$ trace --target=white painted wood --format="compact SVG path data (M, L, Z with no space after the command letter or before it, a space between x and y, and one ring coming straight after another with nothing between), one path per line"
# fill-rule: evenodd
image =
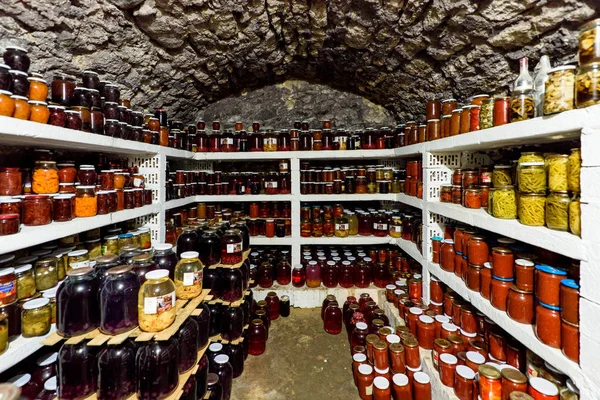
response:
M195 153L195 160L235 161L240 160L254 160L258 161L267 160L294 159L308 159L312 160L319 159L335 159L339 160L348 159L372 159L385 158L394 156L394 149L383 149L381 150L347 150L301 151L254 152L238 153Z
M13 366L22 361L43 347L42 342L44 339L56 331L56 326L52 323L49 333L43 336L28 338L21 336L10 342L8 348L0 357L0 374Z

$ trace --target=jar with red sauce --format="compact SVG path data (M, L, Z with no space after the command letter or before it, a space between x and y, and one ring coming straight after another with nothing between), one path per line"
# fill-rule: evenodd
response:
M458 363L458 359L454 355L450 354L441 354L439 358L439 366L440 378L443 385L449 387L454 387L454 381L456 368Z
M535 314L534 303L535 301L534 296L532 291L523 290L518 288L516 285L512 285L509 292L507 300L507 313L510 318L520 323L527 324L532 324Z
M431 381L430 377L426 373L419 371L413 373L413 389L414 399L425 400L431 400L432 396L431 389Z
M568 320L563 319L561 323L561 349L564 355L571 360L579 364L579 355L580 351L579 344L580 339L579 330L579 325L566 321Z
M560 291L561 281L566 278L567 272L561 269L544 265L536 265L535 281L536 281L535 287L536 297L539 302L554 306L560 306Z
M358 367L358 371L357 384L359 393L359 397L363 400L373 400L372 391L373 391L372 387L374 378L373 367L367 364L363 364Z
M493 275L502 278L514 278L514 256L512 250L504 247L493 247L492 250L492 269Z
M535 332L540 341L551 347L561 349L561 315L560 317L561 308L559 307L546 304L540 302L536 307L535 320Z
M452 354L452 345L448 340L440 338L436 338L433 343L432 355L432 359L434 367L439 372L439 356L442 354Z
M484 263L488 261L489 257L489 250L487 242L485 241L485 237L477 235L471 235L467 244L467 259L469 263L478 266L483 266Z
M11 267L0 269L0 305L4 306L14 302L17 300L17 282L16 278L15 269Z
M481 354L475 351L467 351L465 354L465 365L474 371L477 371L479 366L484 364L486 362L486 358Z
M52 201L50 197L45 195L26 195L22 201L22 223L27 226L36 226L50 224L52 221Z
M481 400L496 400L501 399L502 388L501 375L500 371L494 367L487 365L481 365L478 367L479 379L479 395L481 398Z
M427 350L433 349L434 342L435 338L435 327L434 320L432 317L425 315L420 315L417 325L417 337L419 342L419 346Z
M409 338L404 341L404 347L406 366L412 368L420 368L421 364L419 345L417 339L413 338Z
M501 400L509 400L510 393L517 391L525 393L528 387L528 382L527 377L521 372L515 369L509 368L504 368L501 372L502 397Z
M486 262L480 272L480 287L479 291L482 297L488 300L490 299L491 292L492 266L490 262Z
M508 294L513 283L514 279L505 278L501 278L494 276L492 276L491 284L490 299L491 304L497 309L502 311L506 311L507 305Z
M440 267L444 270L450 272L454 272L455 268L455 249L454 240L450 239L444 239L442 243L440 250L441 254L440 261Z
M444 294L444 314L449 317L452 318L453 314L453 302L456 297L456 295L453 291L449 290L447 290Z
M559 400L559 389L551 382L543 378L537 377L533 377L529 379L529 386L526 392L536 400Z
M510 123L510 97L504 96L494 98L493 115L493 122L494 126L498 126Z
M563 320L573 324L579 324L579 285L572 279L562 279L560 286L560 296L561 316Z
M21 172L19 168L14 168L7 167L3 168L0 168L0 196L16 196L22 194L22 176Z
M517 259L514 264L515 276L515 284L519 289L523 290L534 291L534 283L535 265L532 261L523 259Z
M466 304L461 307L460 320L460 328L469 333L477 333L478 325L477 318L475 314L475 309L471 306Z
M225 232L221 239L221 263L227 265L234 265L240 263L242 260L242 237L237 230L230 229L225 231Z
M430 283L430 300L436 303L442 303L444 299L444 294L441 282L435 276L431 276Z
M469 289L480 293L481 287L481 273L484 268L479 266L468 263L467 272L466 285Z
M441 328L440 337L444 339L448 339L449 337L458 333L458 327L454 324L449 322L447 323L443 323Z
M16 214L21 215L21 200L17 198L7 197L0 197L0 214Z
M473 398L474 387L475 377L475 372L470 368L464 365L458 365L456 368L453 387L455 395L461 400L472 400Z

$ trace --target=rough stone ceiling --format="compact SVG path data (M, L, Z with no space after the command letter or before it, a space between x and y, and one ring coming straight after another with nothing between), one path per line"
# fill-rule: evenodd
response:
M389 109L401 119L421 117L426 99L452 97L462 100L475 93L503 93L518 71L518 57L529 56L532 69L542 53L550 55L553 65L573 60L577 46L577 28L584 22L600 15L598 0L271 0L0 0L0 47L15 42L30 49L34 69L41 71L50 79L52 71L59 70L75 73L87 69L96 70L106 78L124 85L135 106L147 108L164 105L180 118L191 120L208 104L241 90L294 78L316 81L359 94Z

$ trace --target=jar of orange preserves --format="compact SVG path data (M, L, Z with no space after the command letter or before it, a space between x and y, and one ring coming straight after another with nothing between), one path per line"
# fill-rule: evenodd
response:
M97 198L94 190L96 186L78 186L75 201L75 213L76 217L89 217L97 215Z
M479 366L478 370L479 374L479 384L480 394L481 400L500 400L501 398L502 391L501 374L499 370L491 366L483 364Z
M34 170L32 180L32 191L37 194L54 194L59 192L59 176L55 161L36 161L34 165Z

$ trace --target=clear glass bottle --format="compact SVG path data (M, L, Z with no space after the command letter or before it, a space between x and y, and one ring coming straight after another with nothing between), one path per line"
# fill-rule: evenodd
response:
M519 60L520 64L520 71L519 75L513 84L512 91L518 91L533 90L533 79L530 74L528 68L528 57L523 57Z
M535 113L535 117L544 116L544 105L545 83L548 78L548 72L551 68L550 60L547 55L543 55L540 59L537 65L537 72L534 79L534 91Z
M193 251L189 251L181 254L181 258L175 268L175 277L174 281L176 288L176 294L177 298L186 300L194 298L201 294L202 290L202 271L204 267L198 258L200 253Z
M160 269L146 273L146 280L139 291L138 300L138 322L141 329L146 332L156 332L167 328L174 322L176 314L176 292L175 285L169 277L169 271L164 269Z

